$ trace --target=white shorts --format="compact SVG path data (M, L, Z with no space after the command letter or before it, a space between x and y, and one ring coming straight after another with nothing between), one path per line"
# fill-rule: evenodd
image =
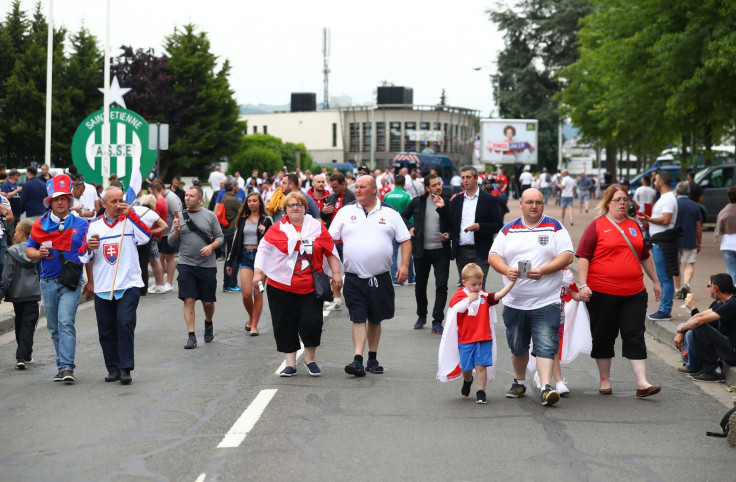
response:
M696 262L697 252L697 248L693 249L679 249L679 261L682 263L692 264Z

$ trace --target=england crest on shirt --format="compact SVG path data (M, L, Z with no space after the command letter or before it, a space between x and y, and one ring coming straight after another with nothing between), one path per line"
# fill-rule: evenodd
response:
M542 246L546 246L549 242L549 235L539 235L538 238L538 243Z
M119 245L116 243L112 243L108 244L103 244L103 252L105 260L111 265L115 265L118 259L119 255Z
M638 236L637 235L636 229L632 227L629 228L630 234L634 237Z

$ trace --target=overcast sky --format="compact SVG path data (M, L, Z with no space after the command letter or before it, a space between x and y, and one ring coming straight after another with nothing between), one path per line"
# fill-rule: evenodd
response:
M193 23L208 34L214 54L230 60L232 67L230 82L240 104L288 104L291 92L315 92L319 104L324 100L322 30L326 26L331 30L329 96L348 95L355 104L372 102L375 88L383 81L414 88L414 104L437 104L444 87L448 104L478 110L485 118L494 106L489 76L498 51L503 47L502 39L485 11L497 5L497 0L375 0L361 2L342 0L111 0L111 44L113 56L119 53L119 45L130 45L136 48L152 47L160 54L164 37L171 34L176 26ZM105 0L54 0L54 21L74 33L83 24L97 36L101 47L105 37ZM22 0L22 8L31 14L36 0ZM0 0L3 16L10 10L11 0ZM42 0L44 14L48 15L48 0Z

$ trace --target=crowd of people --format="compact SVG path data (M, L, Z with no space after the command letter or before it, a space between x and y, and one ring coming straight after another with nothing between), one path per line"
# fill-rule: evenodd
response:
M148 179L147 191L132 200L115 178L101 193L74 171L45 179L30 167L25 185L17 186L17 170L7 173L0 210L6 222L2 244L12 232L0 294L15 304L18 370L32 362L33 332L38 316L38 302L43 299L49 331L56 351L56 381L74 383L76 335L75 316L81 290L94 302L108 382L132 383L136 313L140 297L177 290L187 333L185 350L198 347L194 304L201 302L204 312L203 340L209 344L215 339L214 318L218 285L217 258L224 259L222 292L240 292L247 317L243 327L249 336L256 336L267 296L277 351L284 354L283 378L297 375L297 350L304 345L304 366L311 377L321 375L316 354L323 327L323 312L346 308L352 324L353 357L343 370L356 378L385 372L377 357L383 321L394 317L397 290L411 284L417 308L413 329L422 330L431 316L432 333L441 335L438 378L445 381L463 377L462 396L469 396L475 373L477 403L486 403L486 380L494 378L497 361L494 305L500 302L515 379L504 396L517 399L527 393L526 373L533 367L543 406L553 405L570 392L559 366L586 352L597 362L600 394L612 394L610 372L616 338L622 337L622 355L631 362L638 397L655 396L662 388L647 381L644 319L669 320L674 298L684 298L694 316L679 327L675 343L683 351L683 370L699 381L723 381L721 363L736 364L736 303L733 299L736 270L736 187L729 189L729 203L719 216L717 231L728 274L714 274L708 287L714 304L701 313L696 308L689 288L702 242L702 219L692 183L684 180L671 192L669 172L655 172L629 200L629 186L567 173L532 175L528 166L510 182L501 169L489 176L463 165L449 183L451 196L444 195L443 180L434 171L420 178L416 170L361 170L356 176L334 172L252 172L250 177L227 176L218 165L207 180L213 192L208 206L199 181L185 188L178 177L167 187L159 178ZM576 192L580 211L598 208L598 215L585 229L576 249L565 226L566 212L572 227ZM659 310L648 315L644 273L651 279ZM447 308L449 271L454 260L460 280ZM504 288L495 294L484 291L489 273L500 274ZM561 221L544 213L551 196L560 198ZM511 197L518 199L522 217L504 222ZM430 271L434 270L435 290L431 313L427 290ZM566 268L577 258L577 278ZM155 283L148 287L148 265ZM603 189L599 203L595 189Z

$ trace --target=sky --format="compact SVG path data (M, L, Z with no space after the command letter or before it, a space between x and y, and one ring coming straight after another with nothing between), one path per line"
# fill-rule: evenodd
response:
M345 0L111 0L111 54L118 55L121 44L146 49L151 47L162 54L164 38L174 32L175 27L192 23L208 35L213 53L231 62L230 83L239 104L289 104L291 92L315 92L319 104L324 98L322 38L323 27L331 30L329 96L350 96L354 105L371 104L375 98L375 90L383 81L413 89L414 104L436 105L444 88L448 105L479 110L482 117L487 117L495 107L489 75L493 72L496 55L503 47L503 40L485 11L498 5L499 0L375 0L364 2ZM69 32L76 32L83 25L96 35L102 48L105 37L105 0L53 0L55 26L63 25ZM37 0L22 0L21 7L31 15ZM0 0L3 18L10 9L11 0ZM48 16L48 0L41 2L44 15Z

